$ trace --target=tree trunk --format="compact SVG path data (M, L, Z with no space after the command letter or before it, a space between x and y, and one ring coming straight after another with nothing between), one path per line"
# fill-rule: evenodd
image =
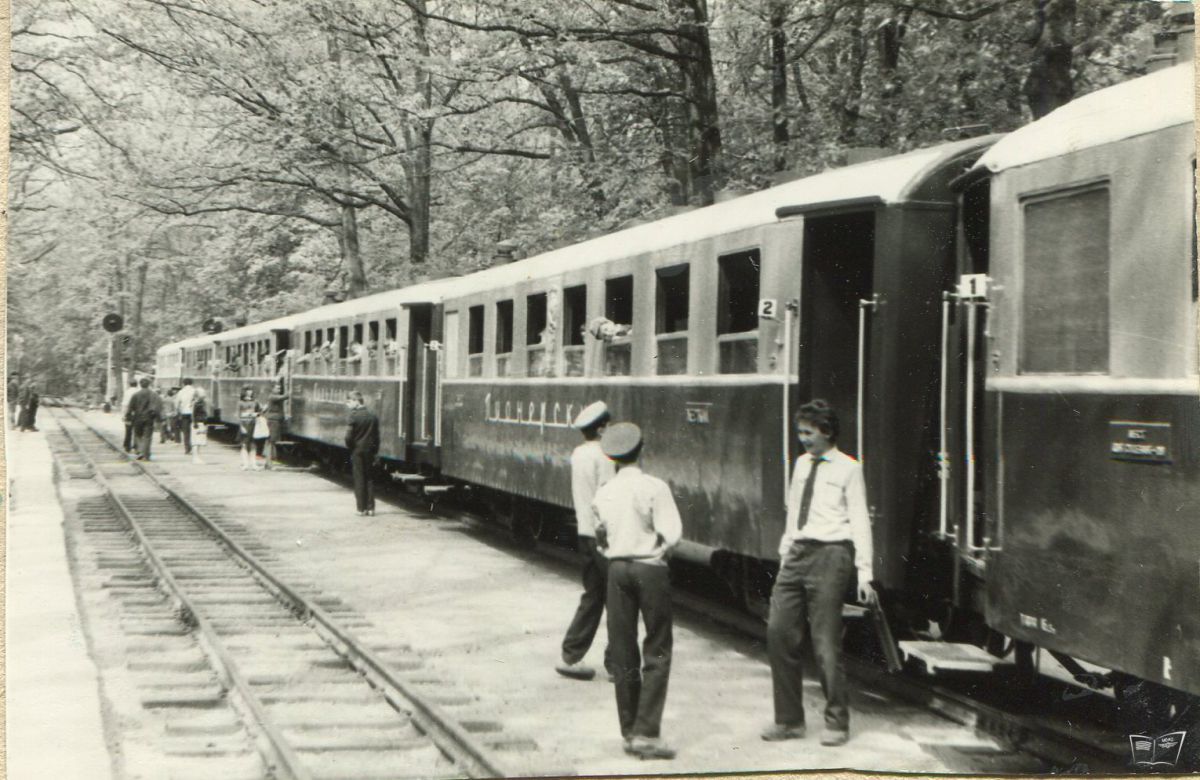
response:
M889 146L894 140L893 135L899 124L900 103L904 88L903 78L899 71L900 56L909 18L912 12L909 8L898 12L878 28L877 37L880 72L882 83L880 93L880 130L878 134L878 141L881 146Z
M1033 0L1037 22L1036 38L1033 42L1033 60L1022 90L1035 119L1042 117L1071 100L1075 92L1071 74L1076 8L1076 0Z
M345 205L340 208L341 214L341 224L339 230L339 243L342 257L347 269L348 297L353 298L359 297L368 291L367 277L362 263L359 246L357 219L357 210L354 206Z
M773 169L778 172L786 170L788 166L788 150L790 141L788 111L787 56L787 43L785 25L787 14L787 4L778 0L772 0L769 19L771 47L771 80L772 86L771 97L774 152Z
M347 272L347 295L351 298L359 297L368 291L368 284L359 249L359 245L356 206L344 203L338 204L340 215L340 225L338 229L339 245L343 262ZM327 49L330 61L339 72L342 64L341 43L338 39L336 30L331 19L327 40ZM348 124L344 104L344 96L339 94L333 107L334 123L340 133L345 131ZM340 166L340 176L349 190L353 171L344 156L350 152L337 152L342 157Z
M849 146L858 142L858 124L861 117L860 113L863 89L863 75L867 52L866 37L864 33L864 0L855 0L850 33L853 43L849 55L850 72L846 84L846 89L840 107L839 135L838 140L844 146Z
M408 164L406 170L411 219L409 223L410 240L409 257L411 265L422 265L427 261L430 247L431 213L431 147L433 132L433 120L428 118L417 118L410 121L406 133L409 146ZM428 39L425 0L408 0L415 12L413 16L416 47L422 59L426 62L431 54ZM425 108L432 107L432 75L423 67L417 67L414 71L414 86Z
M683 23L683 34L678 38L680 52L688 57L680 65L688 98L689 132L692 142L691 166L692 170L692 200L702 207L714 203L714 192L724 184L725 175L722 154L722 142L713 58L708 26L710 21L707 9L707 0L683 0L684 14L690 19Z
M144 261L137 267L137 282L133 316L132 333L130 348L131 357L130 362L132 371L136 371L139 361L142 336L142 324L148 262Z

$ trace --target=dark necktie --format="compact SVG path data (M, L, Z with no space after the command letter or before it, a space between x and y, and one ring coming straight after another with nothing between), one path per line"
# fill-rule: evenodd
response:
M824 461L819 458L814 458L808 475L805 482L802 494L798 525L798 530L801 531L806 526L815 486L815 480L818 466Z

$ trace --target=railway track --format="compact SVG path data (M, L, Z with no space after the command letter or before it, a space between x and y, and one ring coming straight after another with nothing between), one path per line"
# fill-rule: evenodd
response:
M403 680L397 671L420 667L404 647L373 647L355 634L355 629L370 626L332 601L307 594L283 580L241 540L219 526L139 464L135 463L67 411L53 410L68 445L57 447L61 470L70 478L96 480L104 494L83 507L85 529L105 536L109 590L133 591L144 611L137 620L122 621L124 629L143 636L170 637L190 631L220 683L219 692L201 683L193 692L177 681L161 693L172 702L200 710L214 698L227 700L238 712L259 751L266 776L293 779L503 777L506 771L483 742L439 706L437 681ZM176 671L201 671L193 660L171 667ZM149 587L160 589L168 604L155 594L146 599ZM150 664L164 672L172 664L160 660Z

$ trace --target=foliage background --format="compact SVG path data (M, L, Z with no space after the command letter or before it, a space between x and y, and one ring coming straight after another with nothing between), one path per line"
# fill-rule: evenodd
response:
M749 190L844 163L848 150L870 146L901 152L973 132L1010 130L1080 94L1140 74L1165 11L1160 3L1110 0L541 0L14 0L13 9L8 333L10 367L40 376L44 392L102 394L108 340L98 324L107 311L123 313L131 339L126 358L148 368L157 344L197 332L205 318L218 317L228 326L311 308L330 299L473 270L487 265L499 240L514 242L521 257L711 201L723 190Z

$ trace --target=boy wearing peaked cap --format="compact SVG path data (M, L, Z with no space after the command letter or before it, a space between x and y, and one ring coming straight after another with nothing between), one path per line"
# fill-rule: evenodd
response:
M632 423L618 423L606 429L600 441L603 452L616 463L617 474L598 490L593 503L597 540L609 561L607 601L609 643L612 659L618 715L626 752L644 759L671 759L676 754L660 738L660 726L667 691L672 652L672 613L667 553L682 539L682 522L667 482L643 473L637 465L643 443L640 429ZM644 659L638 652L638 615L645 623Z
M577 520L578 549L585 555L582 577L584 590L577 610L562 642L562 663L555 668L559 674L573 679L590 680L595 676L595 671L582 663L592 643L604 612L607 587L607 560L597 547L591 505L598 488L612 478L615 472L614 464L601 450L600 439L610 418L609 410L604 402L597 401L584 408L572 423L585 441L573 450L571 457L572 498ZM605 666L611 675L610 652L605 648Z

